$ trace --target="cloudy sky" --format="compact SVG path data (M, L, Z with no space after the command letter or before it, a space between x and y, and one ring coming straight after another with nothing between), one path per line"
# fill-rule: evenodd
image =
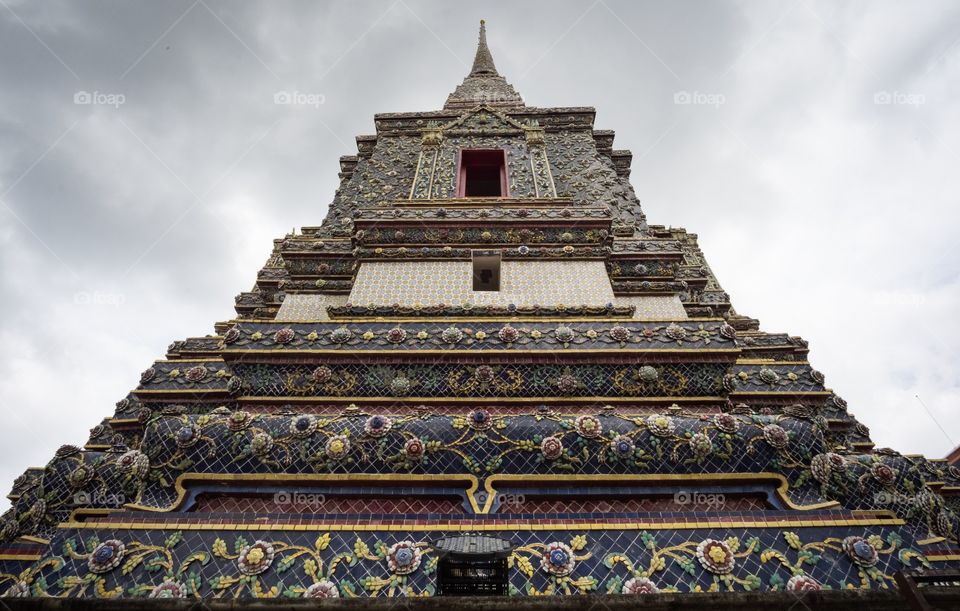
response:
M960 4L953 2L620 2L433 2L402 0L379 2L101 2L0 0L0 410L0 487L30 466L43 466L61 443L79 444L172 340L211 333L213 321L231 319L233 296L250 287L276 236L321 221L336 187L339 155L355 153L354 136L373 132L373 113L437 109L470 68L479 18L487 18L490 43L499 70L533 106L595 106L598 128L617 130L616 147L634 151L632 179L651 223L680 226L697 233L709 261L740 312L760 319L765 330L800 335L811 342L811 361L869 427L878 445L940 457L960 441L959 325L955 314L960 294L956 230L960 220ZM299 92L307 105L275 105L278 91Z

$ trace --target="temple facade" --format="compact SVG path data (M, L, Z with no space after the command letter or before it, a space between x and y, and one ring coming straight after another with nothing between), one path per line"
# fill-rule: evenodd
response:
M236 297L236 319L215 324L215 334L175 341L80 447L65 444L46 466L28 469L14 484L0 534L0 591L7 596L152 598L401 597L478 594L525 596L749 591L767 593L892 589L899 571L960 569L958 509L960 467L873 446L868 430L809 362L807 342L785 333L761 331L758 321L736 311L700 251L695 233L648 223L630 182L631 152L614 148L614 132L595 129L593 107L532 108L496 69L482 27L473 69L437 111L375 115L376 134L357 137L358 153L340 159L340 184L323 222L277 240L252 289Z

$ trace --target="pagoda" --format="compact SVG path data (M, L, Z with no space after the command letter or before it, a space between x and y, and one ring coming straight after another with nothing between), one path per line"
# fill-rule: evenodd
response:
M495 66L482 24L473 68L438 111L376 114L376 134L356 137L358 153L340 158L340 185L321 224L278 238L252 289L236 297L236 318L215 324L215 334L175 341L79 447L63 445L47 465L27 470L14 484L0 528L0 591L7 597L216 599L578 595L665 596L702 592L824 596L829 591L894 591L898 574L960 570L960 467L873 446L867 429L808 361L808 343L785 333L761 331L758 321L735 311L690 231L648 223L630 182L631 152L614 148L614 132L595 129L593 107L529 107Z

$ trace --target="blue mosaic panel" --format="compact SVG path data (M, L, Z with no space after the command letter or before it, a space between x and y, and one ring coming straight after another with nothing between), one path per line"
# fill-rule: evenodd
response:
M24 573L0 575L0 587L23 590L37 596L140 597L167 594L194 597L416 596L435 594L438 556L433 545L445 531L397 530L364 531L294 530L113 530L106 526L95 529L64 529L51 544L51 551ZM511 594L640 593L644 591L799 590L815 586L827 588L891 588L894 572L906 567L931 566L921 552L893 526L852 527L782 528L722 528L667 530L491 530L483 533L510 540L514 548L508 559Z

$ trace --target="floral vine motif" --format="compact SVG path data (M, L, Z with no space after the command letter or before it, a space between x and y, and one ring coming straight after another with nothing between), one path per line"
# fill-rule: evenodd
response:
M118 468L123 472L131 474L136 479L143 479L148 473L150 466L149 458L144 454L138 450L131 450L121 455L117 462Z
M689 381L680 368L667 366L661 367L655 367L647 365L636 369L622 369L615 372L612 380L615 388L628 395L643 395L648 396L652 393L661 393L667 395L678 395L687 390ZM712 386L715 382L708 382ZM704 392L709 389L703 387Z
M724 338L732 341L736 339L737 335L736 330L733 326L727 323L722 323L719 329L719 334Z
M419 461L423 458L426 449L424 443L418 438L411 438L406 441L404 445L404 453L408 459L415 462Z
M478 315L499 316L513 316L520 314L527 316L548 317L589 315L598 316L633 316L636 306L615 306L611 304L592 306L587 305L550 307L537 305L523 306L512 304L501 306L464 304L459 306L442 304L431 306L414 305L408 306L396 304L390 305L373 305L361 306L348 303L342 306L327 306L327 312L331 317L360 316L452 316ZM439 254L445 257L469 257L470 249L460 249L448 251L442 250ZM594 256L603 254L604 249L587 248L578 250L583 254ZM360 249L360 256L374 252L368 249Z
M0 528L0 541L5 541L14 538L17 534L19 530L19 524L17 520L11 518L3 521L3 525Z
M545 591L537 591L532 584L528 588L528 595L552 594L556 589L570 595L575 590L582 594L596 589L597 579L588 576L575 579L572 576L578 562L592 558L592 553L579 553L586 547L587 539L584 535L576 535L569 542L555 541L546 544L534 543L516 547L508 558L508 567L515 567L529 578L534 575L535 569L531 557L534 561L539 560L540 570L549 575L550 584Z
M242 431L248 428L252 423L254 419L254 415L242 410L238 410L229 415L227 422L229 430L236 432Z
M228 380L227 385L227 389L228 393L232 395L236 395L240 393L244 386L243 380L238 376L231 376Z
M444 329L441 333L441 339L448 344L455 344L460 342L463 338L463 332L455 326L451 326Z
M735 558L733 552L730 547L726 542L714 539L705 539L696 547L696 555L698 560L705 569L717 574L724 574L729 573L733 570L735 563Z
M723 376L722 381L722 385L724 389L728 392L734 392L737 387L737 376L731 373L728 373Z
M635 327L613 322L598 323L604 328L598 329L572 320L550 330L545 323L533 323L532 328L517 328L511 322L501 325L483 324L477 329L459 329L463 336L455 342L448 341L457 337L454 331L449 332L446 341L442 337L442 330L437 334L437 345L447 344L451 347L468 337L477 339L477 333L487 341L509 345L516 343L541 343L574 344L595 343L627 345L645 343L699 343L708 344L716 339L723 339L722 324L699 324L694 328L673 323L665 326L642 322ZM423 322L408 326L398 324L383 332L366 324L342 325L329 331L319 332L315 329L277 328L275 324L262 323L263 328L248 334L234 328L226 333L218 346L256 344L265 348L296 343L300 337L304 342L338 346L373 342L379 345L394 345L424 343L433 335ZM460 306L395 306L353 306L349 313L368 315L492 315L573 316L586 313L606 315L623 314L622 309L609 304L595 307L558 305L554 307L508 305L501 307L467 304ZM814 374L807 373L814 382Z
M403 397L408 395L411 389L416 383L401 373L397 373L389 382L389 389L394 396Z
M884 486L890 486L896 481L897 473L889 466L881 462L875 462L870 469L870 475L879 483Z
M286 365L279 371L271 365L246 363L236 364L237 374L246 380L250 394L273 396L345 396L352 395L379 396L416 389L416 394L434 397L473 395L482 390L482 396L563 396L581 393L592 395L607 393L618 396L696 396L720 393L721 365L706 364L704 371L696 371L685 365L671 364L646 369L615 364L535 364L522 362L507 364L342 364L313 367L302 365ZM403 379L393 385L393 379Z
M822 590L821 584L814 579L806 575L798 574L790 578L787 583L786 586L787 591L794 592L819 591Z
M611 337L622 345L628 341L631 335L630 330L623 326L618 325L611 328L609 332Z
M375 438L384 436L392 429L392 422L389 417L380 415L375 415L368 418L364 425L364 430L367 435Z
M90 466L81 463L70 472L67 478L67 481L71 487L77 489L82 488L91 481L92 481L96 474L96 471Z
M447 384L452 391L461 395L465 395L485 391L494 391L500 394L509 394L514 393L521 388L524 382L523 376L513 368L495 368L489 365L479 365L473 368L467 367L462 369L458 368L450 371L446 378Z
M560 542L552 542L547 545L541 558L541 568L545 571L553 575L562 576L569 574L575 566L575 557L572 549L564 543Z
M649 578L643 577L635 577L624 582L621 593L631 595L654 594L660 592L660 590Z
M731 434L735 434L740 428L740 420L731 414L723 413L719 414L716 414L713 419L716 427L723 432Z
M622 564L629 572L630 579L625 582L620 576L615 575L607 580L606 588L608 593L627 592L627 583L632 593L650 593L658 591L652 581L655 574L666 569L668 560L674 560L687 574L696 577L698 569L706 571L714 576L710 591L718 591L722 581L731 590L736 583L746 590L757 589L761 583L758 575L748 575L743 579L732 574L738 558L744 558L756 553L761 541L756 537L747 538L743 547L739 538L733 536L723 540L709 538L699 541L688 541L662 548L658 546L655 535L645 531L640 533L640 538L650 556L648 564L645 568L621 553L607 553L602 564L610 570ZM677 591L676 587L663 588L668 591ZM695 590L699 591L700 587L696 586Z
M391 343L397 344L401 343L405 341L407 337L407 332L403 329L399 327L394 327L387 332L386 337L387 341Z
M637 377L642 383L651 384L657 381L659 377L659 371L654 367L649 365L645 365L638 368Z
M346 327L339 327L330 332L330 341L337 344L344 344L349 342L354 334Z
M265 459L269 457L274 445L274 441L272 436L265 432L258 432L253 435L250 444L250 449L253 455L261 459Z
M340 594L336 585L332 581L326 580L322 580L313 584L306 588L303 594L303 598L339 598Z
M180 427L174 434L175 442L178 447L185 449L195 445L201 440L201 431L198 427L191 423L187 423Z
M206 378L208 374L208 369L201 364L196 365L196 366L189 368L185 371L185 379L190 382L199 382Z
M296 438L306 438L311 436L317 429L317 421L315 417L308 414L301 414L290 419L289 431L292 436Z
M417 545L413 541L406 540L394 544L387 550L386 557L387 564L390 571L398 575L406 575L412 573L418 569L421 563L422 554Z
M763 427L762 431L764 439L771 447L778 449L785 448L789 443L789 437L786 431L780 426L776 424L768 424Z
M567 326L559 326L554 332L556 339L566 347L568 346L570 342L574 340L576 334L573 329Z
M241 337L241 331L236 325L231 327L224 333L223 340L224 344L232 344L238 341Z
M273 561L275 556L275 551L273 545L260 539L242 549L237 560L237 564L240 572L246 575L255 575L263 573L269 568Z
M330 557L324 557L331 540L331 533L319 534L313 546L294 545L286 542L259 540L249 544L243 537L237 537L233 545L234 553L229 553L226 541L219 538L213 542L212 551L213 557L234 561L238 576L222 573L208 582L218 598L229 588L235 585L234 598L243 595L246 588L257 598L293 597L298 596L308 598L337 598L342 592L351 597L358 595L350 582L337 584L333 577L340 566L352 566L361 560L380 561L386 558L386 547L378 541L376 554L372 553L366 544L358 537L352 550ZM299 563L300 570L307 576L309 586L284 586L282 582L265 589L259 577L269 570L278 574L285 573ZM390 585L390 596L395 589L389 580L367 577L366 582L367 589L375 596L384 586ZM186 563L197 561L206 564L211 557L205 551L188 556ZM188 579L188 586L192 587L194 594L198 596L199 574L192 584ZM182 574L186 567L182 567L176 574Z
M853 562L862 567L868 568L876 565L879 559L879 555L876 549L868 540L858 536L848 536L842 540L842 547L844 551Z
M689 446L694 456L693 460L698 463L702 461L713 452L713 442L707 433L701 431L692 435L689 440Z
M945 538L955 538L957 516L951 512L942 510L937 513L932 525L933 532L938 535Z
M351 446L349 438L345 435L336 435L329 437L325 445L325 451L328 457L335 461L339 461L345 458L349 453Z
M99 544L88 557L88 567L91 572L97 574L107 573L117 567L123 559L125 551L125 547L123 543L115 539L111 539Z
M687 332L686 329L680 326L675 323L671 323L666 329L665 332L666 336L680 344L687 336Z
M596 416L588 415L581 415L576 418L575 423L575 428L578 434L584 438L593 439L599 437L602 433L603 429L600 421Z
M791 562L784 553L770 548L763 552L760 559L762 563L774 560L792 572L792 576L785 586L788 590L799 591L820 589L822 585L804 573L803 566L815 566L821 559L820 554L827 550L844 553L853 564L860 569L861 585L869 588L868 578L880 583L894 583L894 578L881 572L876 567L880 555L890 555L899 549L898 558L904 566L910 566L914 559L929 568L929 563L923 555L911 549L901 548L902 540L894 530L887 534L886 541L878 535L871 535L867 538L851 535L843 539L829 538L822 541L803 543L795 532L783 532L783 537L790 549L797 551L797 559Z
M31 596L30 586L24 581L20 580L15 582L4 592L3 597L8 598L22 598Z
M544 458L548 460L555 460L563 454L564 447L562 441L557 436L550 436L543 439L540 446L541 452Z
M647 427L653 435L660 437L671 437L674 433L676 425L671 417L663 415L651 415L646 420Z
M273 337L274 342L281 345L289 343L295 339L296 335L295 331L292 328L286 327L276 331Z
M488 365L480 365L475 368L474 373L474 378L481 384L486 384L492 382L496 375L495 369Z
M553 380L554 384L561 395L571 395L585 386L568 368Z
M519 332L514 328L508 325L503 327L502 327L498 333L498 337L505 343L510 344L517 341L519 338Z
M780 376L774 370L767 368L761 368L758 375L761 380L766 383L772 385L776 384L780 380Z
M173 598L177 599L186 598L187 594L187 589L186 585L177 581L170 580L166 580L154 587L149 594L149 598Z
M818 481L822 483L829 483L831 476L835 473L841 473L845 471L846 467L846 461L844 457L836 453L828 452L830 453L819 454L813 457L811 461L811 472L813 477Z
M630 437L623 435L619 435L611 441L611 447L615 455L621 458L629 458L633 456L636 450L635 444Z
M493 419L488 411L480 409L472 411L467 417L467 421L470 427L476 430L488 430L493 424Z

